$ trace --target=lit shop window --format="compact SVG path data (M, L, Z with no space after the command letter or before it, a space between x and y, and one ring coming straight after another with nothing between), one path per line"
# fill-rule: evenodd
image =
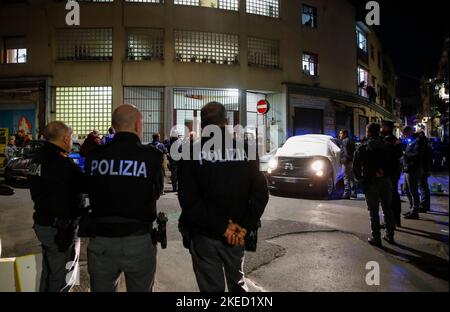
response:
M279 41L274 40L270 40L258 38L248 37L248 64L251 66L256 66L272 68L280 68L279 55Z
M359 49L367 53L367 48L368 50L367 43L367 36L366 34L361 28L357 27L356 29L357 43L358 49Z
M271 17L278 18L279 16L279 1L277 0L247 0L247 7L246 9L247 13L266 16Z
M174 0L174 4L179 5L198 6L228 10L237 11L239 10L239 0Z
M361 96L368 97L368 94L367 89L369 76L368 71L364 68L360 66L359 65L357 69L358 83L358 94Z
M9 37L3 39L3 54L2 63L11 64L22 64L27 62L27 52L25 40L25 37Z
M144 87L124 87L124 102L130 104L135 105L142 113L144 125L144 133L143 142L148 143L152 142L152 135L155 133L162 133L163 115L164 88Z
M65 61L82 60L107 61L112 60L112 50L113 46L112 41L112 29L108 28L91 28L87 29L80 28L82 29L57 29L57 59Z
M101 133L106 133L111 125L112 103L112 87L108 86L100 87L57 87L55 91L56 111L56 119L63 121L70 125L73 130L74 135L80 137L86 137L92 130L97 130Z
M222 64L224 65L239 64L239 38L237 35L205 32L181 31L175 31L175 43L176 61L181 62L201 63Z
M303 57L302 64L303 73L308 76L318 76L318 56L315 54L307 53L303 53Z
M164 57L164 29L142 28L127 29L127 56L128 60L134 60L138 61L147 60L152 60L157 59L162 60Z
M312 28L317 28L317 8L311 6L305 5L303 5L302 20L302 25Z

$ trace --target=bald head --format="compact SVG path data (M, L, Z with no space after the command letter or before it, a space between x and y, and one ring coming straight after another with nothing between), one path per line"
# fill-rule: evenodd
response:
M50 123L45 127L44 132L44 136L45 140L58 146L62 148L67 151L70 151L72 147L72 129L68 125L63 122L59 121L55 121Z
M143 122L142 115L140 111L136 107L132 105L125 104L120 106L113 112L112 119L112 124L114 129L118 132L129 132L137 134L138 136L142 138Z

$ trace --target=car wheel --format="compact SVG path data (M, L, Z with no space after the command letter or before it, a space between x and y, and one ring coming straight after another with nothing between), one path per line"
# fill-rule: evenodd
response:
M14 180L12 176L12 173L10 168L5 168L4 174L5 180L7 183L11 183L15 181Z
M322 197L327 200L333 199L332 198L332 196L334 192L335 188L334 184L333 175L329 175L326 180L323 184L321 188L321 197Z

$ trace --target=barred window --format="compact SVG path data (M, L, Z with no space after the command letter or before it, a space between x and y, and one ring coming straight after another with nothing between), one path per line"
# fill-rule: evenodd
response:
M112 2L115 0L77 0L77 2Z
M102 133L106 133L111 125L112 103L112 87L108 86L101 86L97 87L57 87L55 91L56 111L56 119L63 121L69 124L73 130L73 134L81 138L86 136L95 129Z
M247 13L272 17L278 18L279 16L279 0L247 0Z
M80 28L76 29L57 29L57 60L90 60L103 61L112 60L112 29L108 28Z
M306 53L307 52L303 53L303 59L302 66L304 74L308 76L317 76L318 74L318 57L316 54Z
M143 142L148 143L152 142L152 135L155 133L162 133L163 116L164 88L158 87L124 87L124 102L130 104L135 105L141 112L143 116L144 128L144 133Z
M251 66L259 66L271 68L280 68L279 59L279 42L275 40L270 40L258 38L248 37L248 64Z
M238 35L205 32L183 31L175 31L175 43L176 61L181 62L204 63L222 64L226 65L235 64L239 64L239 39Z
M142 3L162 3L160 4L164 3L164 0L125 0L125 2L129 2Z
M164 57L164 29L144 28L134 28L132 29L128 29L127 34L127 56L128 60L135 60L139 61L146 60L158 59L162 60Z
M0 63L11 64L21 64L27 62L27 52L26 37L5 37L0 39Z
M213 8L217 8L227 10L238 11L239 9L239 0L174 0L174 4L179 5L199 6Z

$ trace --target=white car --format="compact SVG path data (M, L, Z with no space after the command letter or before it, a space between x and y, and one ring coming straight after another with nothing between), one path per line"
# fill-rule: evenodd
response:
M342 171L340 163L340 151L338 140L330 136L322 135L304 135L290 138L276 153L269 162L267 174L269 189L273 191L281 191L296 192L302 190L310 189L317 192L322 196L331 197L337 183L342 176Z

